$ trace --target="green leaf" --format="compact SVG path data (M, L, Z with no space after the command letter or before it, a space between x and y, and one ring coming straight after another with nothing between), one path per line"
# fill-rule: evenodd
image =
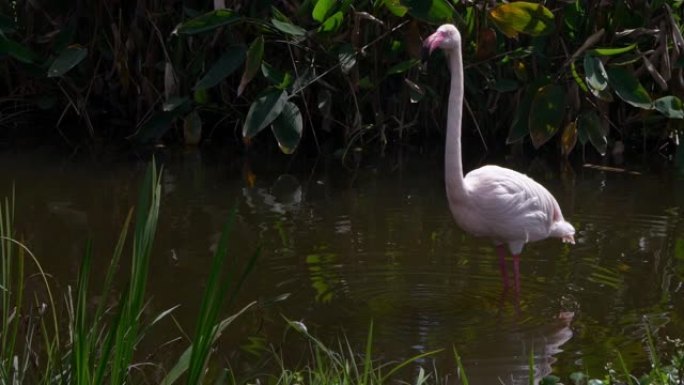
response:
M506 142L508 144L514 143L522 139L529 134L529 126L528 124L532 100L536 94L536 92L541 83L536 82L526 88L521 101L516 109Z
M588 92L588 88L581 76L579 74L575 63L573 60L570 65L571 71L573 78L580 89L581 89L585 92Z
M193 93L193 100L198 104L203 105L208 103L210 99L209 100L209 95L206 89L195 89Z
M285 89L289 87L293 83L293 79L292 75L288 72L284 73L273 67L271 65L264 61L261 66L262 74L270 81L279 89Z
M188 97L182 97L176 96L168 99L163 105L163 111L172 111L181 106L185 104L189 99Z
M303 126L303 120L302 115L297 105L289 101L284 104L281 114L273 121L272 130L278 142L279 147L284 154L292 154L298 145L302 136Z
M577 122L577 128L579 132L580 139L583 144L585 143L587 138L598 152L602 155L605 155L607 147L607 132L599 117L595 111L584 111L579 116Z
M288 95L286 91L276 90L275 89L267 92L252 103L249 110L242 130L243 136L249 138L254 136L270 124L280 115L287 100Z
M597 91L601 91L605 90L608 86L608 76L601 60L595 56L590 54L586 54L584 58L584 64L585 76L587 83L592 89Z
M0 34L6 34L15 32L17 26L15 22L12 18L9 17L4 15L0 15Z
M261 66L264 50L264 39L261 35L255 39L250 46L247 52L247 58L245 68L237 91L237 95L240 96L248 84L256 74Z
M210 31L222 26L233 24L241 19L235 12L229 9L218 9L204 14L189 20L179 25L172 33L175 34L181 34L190 35Z
M323 23L319 28L319 32L332 32L337 31L342 24L344 17L344 12L338 11L328 18Z
M345 44L340 47L338 54L338 57L340 64L341 69L343 73L348 74L353 68L356 64L356 54L351 44Z
M386 75L390 75L402 73L416 66L420 61L417 59L411 59L399 63L393 66L388 69Z
M306 30L303 28L295 25L288 22L282 21L275 19L271 19L271 22L275 28L279 30L284 33L295 36L303 36L306 34Z
M560 378L556 376L552 375L550 375L545 377L544 377L539 384L542 385L555 385L560 383Z
M671 119L684 119L684 110L682 100L675 96L664 96L654 101L654 105L657 110L664 115Z
M565 105L565 92L563 87L557 84L549 84L538 89L530 107L530 113L528 119L529 130L533 145L538 148L548 141L558 131L563 120Z
M316 3L312 12L313 19L319 22L323 22L337 1L335 0L318 0Z
M586 374L585 374L582 372L575 372L570 375L570 379L572 380L575 385L579 385L583 380L587 378Z
M80 45L72 45L63 50L50 66L48 70L48 77L60 77L62 76L81 62L87 56L88 50Z
M163 111L154 115L140 127L133 136L138 143L150 143L158 140L167 132L175 118L186 112L189 108L189 104L186 100L186 102L170 111Z
M653 109L653 103L650 96L644 87L639 82L637 78L629 71L623 67L615 66L608 66L606 69L609 84L618 96L626 102L636 107L647 109Z
M226 51L211 67L203 77L197 82L193 88L194 90L210 88L220 83L224 79L234 72L245 60L245 54L246 50L244 46L231 46Z
M408 12L408 8L402 5L400 0L384 0L383 3L386 8L393 14L396 16L400 17L404 17L407 12Z
M414 17L434 24L439 24L452 21L454 12L453 8L448 1L444 0L401 0L400 3L408 8L409 14Z
M519 88L519 84L516 80L510 79L497 79L492 87L492 89L493 89L499 92L509 92L517 90Z
M608 47L602 48L596 48L589 51L591 53L602 56L613 56L628 52L633 50L636 48L636 44L632 44L625 47L612 48Z
M0 34L0 54L8 54L18 60L24 63L32 63L36 60L37 56L32 50L25 46L11 39L6 38L3 34Z
M555 30L555 20L552 12L541 4L521 1L506 3L498 5L489 12L489 17L500 30L507 36L511 38L516 38L519 32L535 36L547 35L551 33Z

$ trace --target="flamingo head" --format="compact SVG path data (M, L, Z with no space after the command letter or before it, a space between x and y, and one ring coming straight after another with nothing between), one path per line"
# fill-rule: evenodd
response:
M435 49L440 48L446 51L450 51L459 48L461 43L461 35L457 28L451 24L445 24L440 26L437 30L424 41L422 49L422 61L425 62Z

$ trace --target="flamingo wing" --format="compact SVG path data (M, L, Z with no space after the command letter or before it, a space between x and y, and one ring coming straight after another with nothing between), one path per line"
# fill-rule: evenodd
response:
M513 248L521 250L524 243L543 239L549 236L550 230L554 221L562 218L558 205L554 197L541 185L525 175L509 169L496 166L485 166L468 173L465 177L470 199L471 211L478 216L486 235L498 241L507 243Z

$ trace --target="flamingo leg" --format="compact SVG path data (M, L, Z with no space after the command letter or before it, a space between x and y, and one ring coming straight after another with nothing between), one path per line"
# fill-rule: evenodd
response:
M514 280L515 289L516 293L520 293L520 274L519 270L520 254L513 254Z
M504 289L508 288L508 278L506 268L506 263L505 258L507 254L507 252L504 245L497 245L496 248L497 253L499 257L499 266L504 286Z

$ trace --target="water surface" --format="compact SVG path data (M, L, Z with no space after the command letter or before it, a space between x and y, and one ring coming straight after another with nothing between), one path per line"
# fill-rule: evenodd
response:
M503 290L495 253L489 242L466 235L454 223L447 208L442 181L441 154L392 154L348 169L332 159L308 160L276 156L258 161L194 151L169 151L158 156L164 165L162 211L150 274L150 315L179 303L178 321L191 331L211 256L223 224L233 206L237 206L238 222L232 238L232 251L243 261L260 245L263 251L236 305L255 299L265 304L229 332L220 350L239 367L248 368L267 353L267 341L289 353L287 344L283 344L284 317L304 322L312 333L328 343L343 335L361 351L372 320L375 352L385 360L397 360L442 347L447 351L436 356L435 364L443 375L455 373L450 347L458 347L473 384L526 383L528 356L533 351L538 377L552 372L563 375L578 370L599 371L618 348L630 365L643 365L644 320L648 320L659 335L684 336L682 281L684 277L684 177L664 165L627 164L641 174L600 170L575 164L560 171L556 163L539 160L497 161L534 177L556 196L566 217L578 230L574 247L552 240L527 245L521 261L522 289L519 298ZM146 163L141 160L74 160L39 151L0 154L3 194L16 184L18 227L25 240L62 287L74 283L86 238L94 238L100 275L105 268L119 230L135 198ZM151 337L163 342L179 334L172 324Z

